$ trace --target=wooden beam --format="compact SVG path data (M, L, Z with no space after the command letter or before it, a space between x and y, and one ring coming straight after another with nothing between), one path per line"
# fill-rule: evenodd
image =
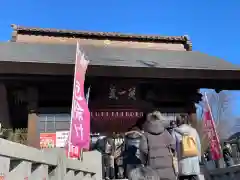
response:
M38 92L36 88L30 87L28 88L27 88L28 106L28 135L27 137L28 141L28 145L34 147L39 148L40 145L39 140L40 142L39 137L37 129L37 122L38 118L37 114L38 102Z

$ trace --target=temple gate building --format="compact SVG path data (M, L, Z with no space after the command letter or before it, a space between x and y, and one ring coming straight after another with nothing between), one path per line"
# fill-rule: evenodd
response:
M73 81L76 41L79 40L81 47L90 63L87 73L85 91L90 87L89 105L92 117L91 122L91 132L120 132L125 131L130 127L147 112L153 110L159 110L173 119L177 113L186 113L190 115L193 121L197 119L195 105L201 98L199 88L212 88L218 92L222 90L240 90L240 67L216 57L192 50L192 44L188 36L158 36L95 32L89 32L38 28L34 28L12 25L13 30L11 42L0 42L0 76L1 80L0 89L0 120L5 127L24 128L28 127L28 145L39 146L39 132L48 131L65 130L69 128L70 112L72 97Z

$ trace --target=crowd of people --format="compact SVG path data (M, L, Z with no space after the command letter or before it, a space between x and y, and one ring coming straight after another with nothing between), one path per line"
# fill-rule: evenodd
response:
M222 165L219 161L221 160L216 160L212 159L212 156L210 151L209 148L203 153L203 157L204 163L207 165L209 161L212 166L208 168L211 169L223 167L230 167L234 165L236 162L232 159L239 160L239 153L238 148L234 150L238 150L236 151L235 152L235 157L234 156L233 149L232 151L232 146L229 142L225 141L223 142L223 146L221 147L222 151Z
M103 155L103 163L104 165L103 170L105 179L120 179L127 178L131 180L149 179L158 180L192 180L199 179L200 174L201 150L201 145L199 136L196 130L192 127L188 115L182 115L177 117L176 121L169 122L159 111L154 111L154 112L147 114L143 122L139 124L137 124L124 134L124 143L120 146L116 148L113 138L107 137L98 140L94 148L100 151Z

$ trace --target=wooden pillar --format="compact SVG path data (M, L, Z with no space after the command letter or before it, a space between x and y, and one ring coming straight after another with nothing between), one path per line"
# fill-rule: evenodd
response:
M198 124L196 110L197 112L196 108L195 103L199 103L201 101L202 97L202 96L199 89L195 89L194 91L195 92L191 94L193 95L189 98L188 107L188 113L190 120L191 123L193 127L197 128Z
M0 82L0 103L1 101L0 106L0 122L4 128L11 128L12 125L10 120L9 111L9 106L8 102L7 91L6 87L4 83Z
M191 121L192 126L196 128L197 124L197 118L196 111L195 102L191 101L190 103L189 101L189 105L187 109L187 111L190 119L190 123Z
M196 112L194 113L190 113L189 115L191 123L194 128L197 128L197 117Z
M28 88L27 88L28 106L28 138L27 136L28 141L28 145L34 147L39 148L39 137L37 129L37 122L38 118L37 114L38 104L38 92L36 88L30 87Z

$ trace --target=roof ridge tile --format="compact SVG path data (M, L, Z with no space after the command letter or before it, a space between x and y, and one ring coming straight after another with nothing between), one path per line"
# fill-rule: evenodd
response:
M48 36L64 36L74 36L72 37L81 36L85 36L89 38L93 37L104 38L108 38L115 39L113 38L124 40L140 41L147 42L159 42L176 43L180 43L184 44L184 45L187 50L191 50L192 44L189 37L187 35L181 36L174 36L154 35L133 34L128 33L108 32L98 32L88 31L68 30L64 29L44 28L32 27L22 26L14 24L10 25L16 33L17 31L17 34L24 34L24 33Z

